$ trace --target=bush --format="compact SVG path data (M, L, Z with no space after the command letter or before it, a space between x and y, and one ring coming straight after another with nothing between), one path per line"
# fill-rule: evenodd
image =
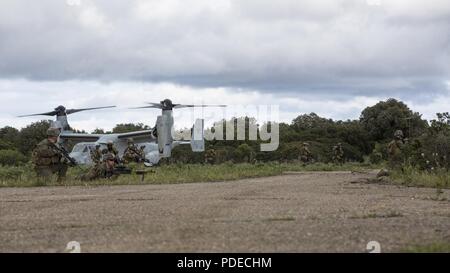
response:
M17 166L27 162L28 158L18 151L14 150L0 150L0 165L2 165Z
M0 150L14 149L14 145L11 142L0 139Z
M244 143L244 144L239 145L235 151L234 150L234 155L235 159L239 162L251 162L254 157L254 152L252 148L247 144Z
M18 180L24 173L25 172L23 168L19 167L3 167L1 168L0 169L0 181L9 180Z
M380 164L383 160L382 155L381 153L374 150L372 154L370 154L369 158L369 162L372 164Z
M387 160L388 159L387 148L388 144L386 143L376 143L374 148L372 152L369 156L369 162L372 164L378 164L382 162L383 160Z
M432 187L437 188L450 188L450 176L448 172L444 169L439 169L431 171L422 171L417 169L410 165L405 165L401 171L394 171L391 176L395 182L397 182L407 186Z

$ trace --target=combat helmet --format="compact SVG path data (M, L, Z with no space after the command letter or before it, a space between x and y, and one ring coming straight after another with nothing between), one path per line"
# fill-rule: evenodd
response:
M48 128L46 133L47 137L58 137L60 134L60 130L57 128Z
M398 139L403 139L404 135L402 130L396 130L394 134L394 137Z

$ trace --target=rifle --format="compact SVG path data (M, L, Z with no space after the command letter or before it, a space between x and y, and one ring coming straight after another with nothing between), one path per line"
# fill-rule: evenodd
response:
M76 166L78 165L75 159L71 157L70 156L68 152L63 146L59 146L53 143L52 142L52 147L58 151L70 164L68 165L72 166Z
M146 159L145 158L145 154L143 157L140 150L138 150L136 146L135 146L128 148L138 157L136 157L139 161L140 162L146 162L151 163Z
M123 165L118 165L120 166L116 166L113 171L114 174L131 174L132 172L133 171L129 168Z
M135 173L139 175L141 175L141 181L142 183L145 179L145 175L148 173L155 173L155 171L153 170L136 170Z

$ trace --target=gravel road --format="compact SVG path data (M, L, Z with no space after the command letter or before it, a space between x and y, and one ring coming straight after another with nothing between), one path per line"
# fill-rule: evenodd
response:
M450 243L450 190L445 190L438 195L436 189L407 187L372 183L367 180L374 177L374 173L324 172L288 173L281 176L223 182L159 185L77 187L0 188L0 252L63 252L68 241L79 241L82 252L367 252L366 246L369 241L378 241L383 252L399 251L408 246L436 243Z

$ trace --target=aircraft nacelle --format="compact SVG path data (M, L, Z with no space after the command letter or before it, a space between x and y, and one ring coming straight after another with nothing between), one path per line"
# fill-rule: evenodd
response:
M56 119L57 120L51 121L51 127L53 128L57 128L61 130L59 131L65 131L70 130L70 127L67 120L67 116L57 116Z
M171 156L172 145L173 141L172 133L174 120L173 121L172 111L163 111L163 115L157 117L156 127L157 131L157 136L158 150L161 156L166 158Z

